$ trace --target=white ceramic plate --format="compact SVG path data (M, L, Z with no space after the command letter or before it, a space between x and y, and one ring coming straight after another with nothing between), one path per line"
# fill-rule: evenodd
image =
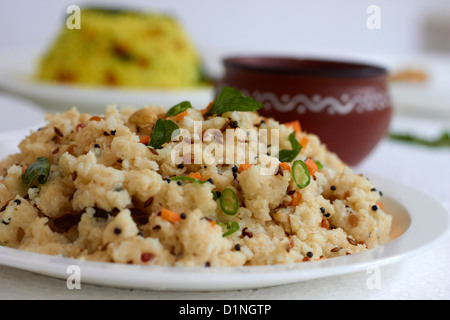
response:
M0 88L7 91L23 96L34 101L50 111L64 111L75 106L82 112L99 113L103 112L108 104L116 104L120 107L123 106L144 107L150 105L157 105L168 108L182 101L189 100L195 108L202 109L206 107L213 98L214 91L212 87L208 86L193 89L165 90L134 90L102 87L94 88L80 86L76 86L40 83L32 79L32 75L36 64L36 57L38 57L38 53L29 54L7 53L0 53Z
M447 85L450 81L450 54L427 53L423 53L407 54L377 54L355 55L351 59L374 63L385 67L391 75L392 74L408 70L418 70L424 72L427 77L426 81L422 83L406 82L390 82L389 86L391 98L394 108L398 111L402 113L432 116L445 116L450 117L450 92Z
M37 254L4 247L0 247L0 264L62 279L68 279L67 267L71 265L79 265L81 276L81 283L85 283L126 288L161 290L206 291L228 290L258 288L293 283L302 281L363 271L373 267L386 265L410 258L429 249L449 232L449 215L440 204L422 192L388 179L377 177L370 178L385 194L383 202L387 212L393 215L393 226L392 235L395 239L383 246L362 253L325 260L299 263L286 265L228 268L190 268L145 266L91 262Z

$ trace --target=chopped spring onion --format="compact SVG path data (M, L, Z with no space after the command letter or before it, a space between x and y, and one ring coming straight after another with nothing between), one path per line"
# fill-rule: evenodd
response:
M235 192L231 189L227 188L222 193L220 200L220 204L222 211L228 215L235 215L237 212L239 208L239 201L237 196Z
M299 188L304 188L309 185L310 181L310 174L307 165L301 160L297 160L293 163L291 173L294 181Z
M223 237L226 237L234 233L240 229L240 227L238 223L236 222L228 222L226 223L218 223L218 225L223 226L221 227L227 230L227 231L223 233Z

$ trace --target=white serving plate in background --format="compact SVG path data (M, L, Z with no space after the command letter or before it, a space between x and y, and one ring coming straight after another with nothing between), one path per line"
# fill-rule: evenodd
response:
M214 87L210 86L201 86L197 88L175 89L132 89L105 87L67 85L38 82L32 78L38 54L32 53L0 53L0 88L4 90L27 98L37 103L50 112L60 112L68 110L74 106L82 112L87 112L93 114L101 114L105 109L107 105L115 104L121 107L131 106L138 108L154 105L168 108L183 101L190 101L194 108L203 109L213 100Z

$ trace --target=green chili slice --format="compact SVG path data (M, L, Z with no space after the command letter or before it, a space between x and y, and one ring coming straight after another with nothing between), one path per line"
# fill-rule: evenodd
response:
M22 179L23 183L29 187L34 186L41 185L46 183L50 174L51 163L49 159L45 157L39 157L36 162L30 165L22 175Z
M240 227L238 223L236 222L228 222L226 223L217 223L221 226L227 230L227 231L223 233L223 237L226 237L234 233L240 229Z
M310 181L310 174L308 168L305 163L301 160L297 160L293 163L291 171L292 177L294 181L299 188L304 188L309 185Z
M239 208L239 201L237 196L235 192L231 189L227 188L222 193L220 200L220 204L222 211L228 215L235 215L237 212Z

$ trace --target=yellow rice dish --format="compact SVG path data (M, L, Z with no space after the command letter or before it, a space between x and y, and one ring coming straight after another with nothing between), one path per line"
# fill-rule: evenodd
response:
M64 113L47 116L48 124L40 130L32 133L19 145L21 152L0 162L0 243L12 248L52 255L107 262L152 265L213 267L284 264L325 259L358 253L389 242L392 217L383 211L381 192L364 176L356 174L324 146L315 135L303 132L295 123L287 125L259 116L254 107L243 107L249 102L232 90L223 90L207 110L197 110L184 103L168 111L154 106L137 110L130 108L119 110L114 106L108 106L103 116L81 114L74 108ZM272 144L265 152L253 157L247 151L244 161L231 163L203 159L192 161L197 151L205 151L213 144L226 146L224 155L231 152L228 136L221 137L220 132L238 128L245 132L279 131L279 150L274 150ZM195 137L195 125L202 125L202 140L167 140L168 128L184 129ZM180 162L174 161L173 153L181 141L187 142L189 149ZM239 140L250 152L252 135L244 134ZM269 160L274 166L273 174L262 174ZM216 139L206 139L207 132L214 129Z
M177 20L171 16L155 13L146 13L134 11L116 10L93 8L81 8L81 20L80 29L69 29L64 25L55 41L41 59L36 69L36 78L40 81L48 81L61 83L139 88L185 88L199 86L202 82L202 68L200 56L193 43Z

